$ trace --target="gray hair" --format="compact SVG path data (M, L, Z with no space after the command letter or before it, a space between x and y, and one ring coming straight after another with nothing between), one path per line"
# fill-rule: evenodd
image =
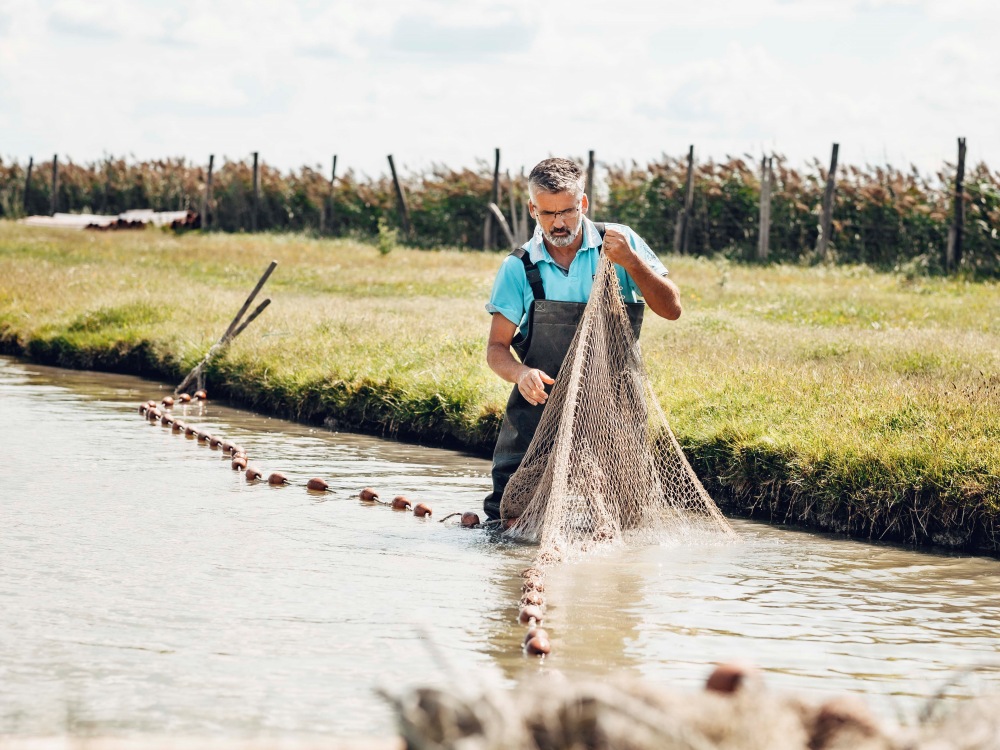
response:
M540 162L531 170L528 180L529 195L533 199L539 191L550 193L571 192L575 198L581 197L585 190L584 175L582 169L573 161L563 158L549 158Z

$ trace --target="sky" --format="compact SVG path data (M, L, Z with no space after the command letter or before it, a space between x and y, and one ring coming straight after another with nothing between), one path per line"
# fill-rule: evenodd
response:
M1000 3L995 0L533 0L174 0L0 0L0 157L48 159L54 153L84 162L111 154L138 158L243 159L256 150L266 162L285 169L307 165L328 169L335 153L339 168L373 176L387 171L387 153L405 170L475 166L501 147L503 167L516 171L550 155L583 157L593 148L600 163L624 164L683 154L692 143L700 160L775 152L797 166L828 160L832 142L840 143L840 163L914 165L927 174L956 157L956 137L967 137L969 161L1000 167Z

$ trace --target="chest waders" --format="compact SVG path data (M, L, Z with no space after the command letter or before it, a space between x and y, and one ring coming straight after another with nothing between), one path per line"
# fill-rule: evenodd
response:
M540 272L522 247L510 253L522 261L534 298L528 310L527 336L516 335L512 346L523 364L531 368L536 368L556 379L586 307L586 303L546 300ZM515 384L508 401L494 453L492 467L493 492L484 500L484 510L489 520L499 519L501 498L510 478L520 465L536 431L544 409L543 405L533 406L526 401ZM634 335L638 340L645 303L625 303ZM603 223L595 223L603 241L605 227Z

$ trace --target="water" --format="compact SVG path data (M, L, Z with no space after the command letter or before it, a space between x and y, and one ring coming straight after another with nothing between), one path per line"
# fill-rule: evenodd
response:
M297 486L250 485L218 452L139 417L137 403L169 393L165 386L136 378L60 370L0 360L0 734L209 735L388 735L394 729L389 711L374 689L463 681L476 687L509 686L539 671L584 676L628 673L683 689L696 689L716 661L739 657L764 667L769 685L813 697L844 691L860 692L881 714L911 716L957 668L998 659L1000 561L983 558L934 555L736 522L741 541L730 546L663 546L626 550L556 569L548 576L548 627L555 653L542 663L519 654L524 628L516 624L520 572L534 551L436 520L451 512L478 508L489 487L488 462L459 453L313 429L212 403L174 410L247 447L253 465L286 473ZM362 503L350 496L365 486L422 500L435 508L431 520ZM958 686L948 700L1000 684L988 675ZM311 475L327 478L335 492L315 496L301 486Z

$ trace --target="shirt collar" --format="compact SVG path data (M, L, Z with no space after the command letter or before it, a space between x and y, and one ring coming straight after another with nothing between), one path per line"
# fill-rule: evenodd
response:
M534 234L524 247L528 253L529 259L536 264L543 261L556 264L545 246L541 227L536 223ZM601 236L594 223L584 215L583 220L583 229L584 239L578 253L600 247L602 243Z

